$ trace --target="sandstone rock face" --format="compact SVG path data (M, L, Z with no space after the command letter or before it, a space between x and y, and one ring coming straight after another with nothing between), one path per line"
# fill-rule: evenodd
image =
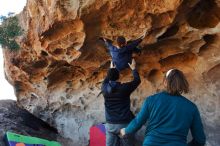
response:
M21 24L25 30L25 34L22 37L18 38L21 48L19 52L12 52L4 51L5 61L5 72L8 81L14 86L19 105L58 128L60 134L67 138L73 139L72 145L88 145L88 135L90 126L97 123L104 122L104 108L102 95L98 96L100 92L100 87L109 65L110 56L104 45L98 41L98 36L104 36L114 40L119 35L123 35L128 39L134 39L141 35L146 28L147 30L147 35L141 45L143 53L138 57L136 56L138 70L141 76L142 82L138 89L132 95L132 111L138 112L143 100L148 96L158 91L163 88L162 83L164 72L171 68L177 68L183 71L186 75L190 83L191 88L191 92L186 96L197 104L201 112L207 136L207 146L214 146L220 145L220 90L220 23L220 1L216 0L28 0L27 4L23 11L19 16ZM121 81L125 82L131 79L131 74L129 70L121 72Z

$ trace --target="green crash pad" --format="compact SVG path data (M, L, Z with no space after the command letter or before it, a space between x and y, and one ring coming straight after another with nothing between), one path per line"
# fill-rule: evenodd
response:
M7 132L6 135L6 141L8 145L9 146L16 146L16 144L21 143L22 143L26 146L32 146L36 145L41 146L61 146L61 144L55 141L51 141L35 137L26 136L17 134L11 132Z

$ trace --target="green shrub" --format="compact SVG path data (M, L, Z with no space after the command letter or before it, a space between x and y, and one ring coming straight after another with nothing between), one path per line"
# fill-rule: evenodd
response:
M19 25L19 22L17 17L15 16L11 16L13 17L9 17L2 20L2 24L0 26L0 43L4 49L5 48L10 49L10 50L15 51L19 49L20 47L16 41L15 42L16 37L20 36L20 34L21 36L23 31L22 29Z

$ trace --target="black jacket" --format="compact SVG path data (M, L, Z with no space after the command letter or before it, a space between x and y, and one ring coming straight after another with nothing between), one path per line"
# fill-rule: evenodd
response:
M132 71L134 77L133 81L127 83L123 83L112 81L111 81L107 78L106 77L102 85L102 93L104 97L105 101L105 110L106 122L109 123L116 124L129 123L134 117L134 116L130 110L130 95L138 86L141 82L139 75L136 69Z

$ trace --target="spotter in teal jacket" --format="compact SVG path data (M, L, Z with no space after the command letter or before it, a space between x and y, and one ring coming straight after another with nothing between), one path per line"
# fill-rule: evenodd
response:
M205 145L206 138L203 130L203 126L201 120L199 112L196 105L189 100L182 96L172 96L166 92L162 92L149 97L144 101L141 109L136 118L132 120L125 130L125 133L128 134L135 133L139 129L147 122L147 125L145 137L143 144L143 146L187 146L187 136L190 129L193 137L191 144L201 146Z

